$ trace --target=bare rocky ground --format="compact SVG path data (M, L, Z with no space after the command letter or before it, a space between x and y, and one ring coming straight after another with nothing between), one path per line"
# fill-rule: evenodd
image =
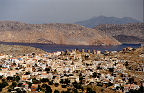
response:
M12 45L8 45L0 44L0 53L3 54L16 55L14 56L27 54L36 53L37 54L46 53L46 52L38 48L36 48L28 46Z
M73 45L120 45L121 43L117 41L117 40L112 37L106 37L105 35L101 34L99 34L97 30L93 29L87 28L86 27L74 24L62 24L58 23L48 24L28 24L19 22L11 21L0 21L0 42L12 42L29 43L38 43L55 44Z
M110 36L114 37L115 39L122 43L133 43L131 44L138 43L136 44L144 42L144 23L130 23L128 24L105 24L96 26L94 29L98 30L99 32L107 35Z

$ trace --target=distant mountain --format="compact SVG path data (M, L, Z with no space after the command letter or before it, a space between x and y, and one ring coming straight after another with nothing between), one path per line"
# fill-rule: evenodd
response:
M103 24L123 24L132 23L136 23L141 22L137 20L130 17L119 18L115 17L110 17L100 16L98 17L94 17L90 19L83 21L77 22L74 24L79 24L84 26L87 27L92 28L98 25Z
M99 25L93 28L98 31L99 31L99 33L114 37L115 39L122 43L140 43L144 42L144 23L132 23L128 24L107 24Z
M32 43L39 43L56 44L74 45L116 45L121 44L121 43L117 41L117 40L113 38L107 37L105 35L99 34L97 30L89 28L84 27L84 26L73 24L61 24L57 23L51 24L28 24L19 22L11 21L0 21L0 41L3 42L15 42Z

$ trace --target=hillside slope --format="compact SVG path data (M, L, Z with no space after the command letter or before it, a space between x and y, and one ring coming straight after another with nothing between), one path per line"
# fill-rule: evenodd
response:
M17 55L30 54L34 53L39 54L46 53L46 52L38 48L36 48L28 46L14 45L8 45L0 44L0 54L1 54L15 55L16 56Z
M144 42L144 23L133 23L129 24L118 24L120 25L116 24L105 24L96 26L94 29L98 30L100 33L105 34L109 36L111 36L118 40L119 42L124 43L139 43Z
M3 42L16 42L33 43L39 43L56 44L74 45L111 45L115 45L120 44L118 41L113 38L110 38L103 35L100 35L96 30L84 27L79 25L71 24L57 24L59 23L51 24L28 24L19 22L7 21L0 21L0 41Z

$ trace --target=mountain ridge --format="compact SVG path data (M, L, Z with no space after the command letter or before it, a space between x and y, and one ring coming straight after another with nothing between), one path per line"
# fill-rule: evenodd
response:
M90 28L86 28L86 27L75 24L52 23L50 24L28 24L20 22L6 21L0 21L0 41L3 42L15 42L32 43L39 43L56 44L74 45L117 45L122 44L113 38L110 38L98 33L99 32L95 30Z
M125 17L121 18L113 17L99 16L97 17L93 17L87 20L76 22L75 23L75 24L79 24L84 26L87 27L92 28L98 25L103 24L124 24L133 23L137 23L141 22L133 18L129 17Z
M115 38L117 40L122 43L140 43L144 42L144 23L131 23L127 24L105 24L99 25L93 28L99 31L100 33L105 34L109 36L111 36Z

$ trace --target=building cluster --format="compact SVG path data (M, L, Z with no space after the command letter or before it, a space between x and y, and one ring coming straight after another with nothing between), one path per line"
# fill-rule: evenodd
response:
M94 51L87 50L87 52L83 49L80 51L75 49L70 51L68 50L60 52L49 53L45 54L36 54L34 53L21 56L16 56L16 57L9 55L5 55L1 54L0 57L0 76L2 76L7 79L9 77L19 76L20 78L19 83L23 83L21 87L15 86L14 89L23 89L26 91L30 91L34 92L38 90L37 89L40 83L36 83L34 80L35 78L38 82L39 81L43 79L47 79L53 83L54 84L58 84L63 86L68 84L69 86L73 87L73 84L76 82L84 86L86 86L90 84L93 84L99 86L108 88L117 91L125 92L125 93L131 90L131 89L136 90L138 90L141 86L134 81L134 77L127 72L126 63L129 60L120 60L118 57L119 52L115 51L106 51L102 54L101 51L97 51L93 50ZM26 82L30 82L32 84L29 88L29 84ZM133 50L130 47L129 51ZM127 52L127 49L122 50ZM142 53L141 56L143 56Z

